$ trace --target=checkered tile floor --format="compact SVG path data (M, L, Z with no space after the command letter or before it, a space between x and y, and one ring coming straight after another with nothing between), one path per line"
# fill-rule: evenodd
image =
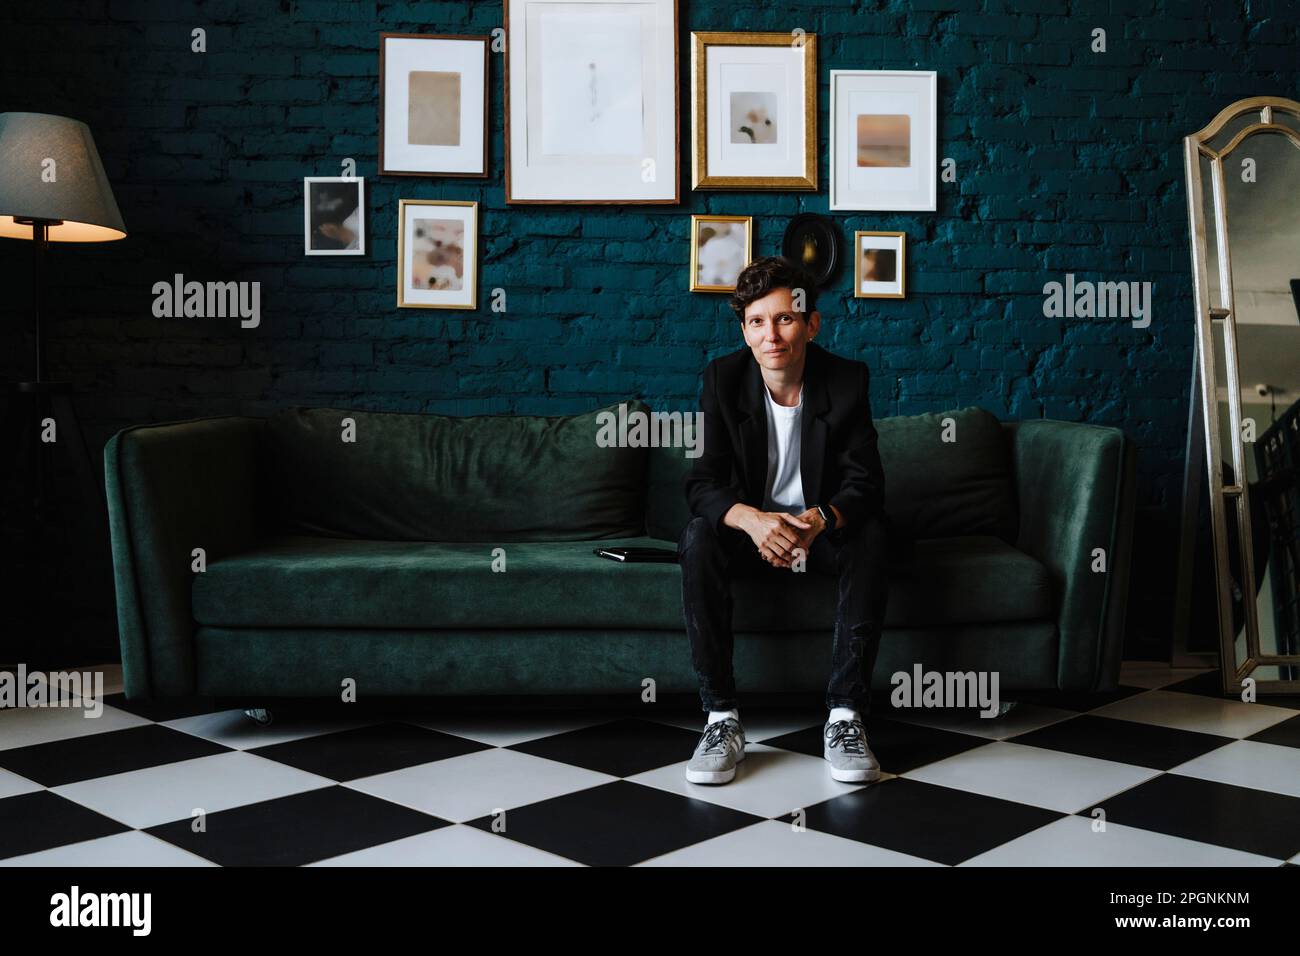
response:
M822 712L742 709L749 745L735 782L715 788L688 784L683 770L702 729L702 713L625 715L565 712L343 718L282 714L262 728L238 710L213 711L207 703L151 706L108 694L102 717L88 720L78 708L0 710L0 865L504 865L1275 866L1300 863L1300 698L1266 698L1252 705L1218 697L1217 674L1126 664L1120 690L1108 695L1006 694L1018 706L998 720L929 711L872 712L867 735L887 775L869 786L833 782L821 757Z

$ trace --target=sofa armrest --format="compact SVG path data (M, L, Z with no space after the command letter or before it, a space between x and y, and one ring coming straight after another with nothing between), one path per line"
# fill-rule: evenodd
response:
M1095 691L1113 689L1118 684L1128 592L1135 497L1135 448L1120 429L1047 420L1008 423L1019 504L1018 548L1045 564L1057 585L1059 649L1058 686L1066 690ZM1092 571L1096 548L1105 549L1106 573Z
M112 436L105 449L105 475L125 691L127 697L184 695L194 693L193 646L194 625L191 602L193 548L203 548L208 562L246 548L255 538L254 482L260 418L227 417L128 428Z

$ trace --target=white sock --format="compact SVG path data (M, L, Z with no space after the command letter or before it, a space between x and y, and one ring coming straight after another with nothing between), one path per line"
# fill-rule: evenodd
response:
M851 708L841 707L835 707L830 710L829 720L830 724L840 720L856 720L861 721L861 717L857 710Z
M739 716L737 708L725 711L710 711L705 725L726 719L729 717L735 719L739 722Z

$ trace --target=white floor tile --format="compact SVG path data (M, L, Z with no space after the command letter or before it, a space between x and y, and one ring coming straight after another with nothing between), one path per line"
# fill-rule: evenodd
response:
M1023 703L1018 703L1010 712L999 718L983 718L976 715L966 715L945 711L936 711L921 709L900 709L890 713L891 718L903 722L971 735L993 740L1001 740L1057 723L1076 716L1078 712Z
M33 781L4 769L0 768L0 799L41 790L43 787Z
M637 864L646 867L702 866L811 867L856 867L871 866L894 867L920 867L943 866L935 862L810 829L795 831L790 824L767 820Z
M1238 740L1173 768L1168 772L1177 774L1296 797L1300 797L1300 748L1296 748L1246 740Z
M196 855L139 831L131 831L6 859L0 861L0 867L175 867L199 867L216 865Z
M98 717L85 716L91 712L78 708L15 708L0 711L0 750L6 750L145 725L152 722L112 706L104 706Z
M263 727L244 714L243 710L235 709L160 722L165 726L213 741L232 748L243 750L297 740L332 732L347 730L377 722L375 720L309 717L276 717L271 725Z
M612 717L569 717L564 715L503 713L498 715L491 714L441 715L409 719L409 723L499 747L506 747L547 736L576 730L606 722Z
M774 817L836 797L868 785L838 782L830 778L828 763L822 758L758 744L750 744L733 780L724 785L704 785L692 783L684 779L688 760L628 777L629 781L765 817Z
M499 835L460 825L454 825L310 864L315 867L357 866L361 867L438 866L533 866L537 867L580 866L577 862L526 845Z
M906 778L1069 813L1079 812L1105 798L1159 775L1159 771L1103 760L1002 741L989 744L904 773Z
M507 810L565 794L616 781L617 777L519 752L494 748L349 781L345 786L449 820L462 822L490 814L499 808Z
M1295 716L1295 711L1262 703L1247 703L1234 699L1224 699L1180 692L1153 690L1105 705L1093 711L1095 715L1229 737L1244 738L1282 721Z
M332 785L334 781L254 755L241 752L228 752L51 788L56 793L133 827L142 828L191 817L195 808L210 813Z
M1240 851L1108 822L1105 831L1094 831L1092 818L1076 816L1065 817L964 862L960 866L1071 867L1171 867L1203 866L1210 867L1279 866L1278 860Z
M756 743L812 727L823 726L828 715L821 712L809 712L805 714L767 713L760 711L746 711L742 708L740 714L748 743ZM707 715L702 710L696 715L683 716L679 714L661 718L652 718L658 722L686 729L702 735Z

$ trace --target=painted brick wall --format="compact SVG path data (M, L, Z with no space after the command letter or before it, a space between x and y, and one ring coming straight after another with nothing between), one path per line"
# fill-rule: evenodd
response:
M939 155L956 160L957 182L940 184L937 213L836 215L841 229L901 229L909 234L907 300L854 300L847 272L822 299L826 346L870 363L877 417L978 404L1006 419L1053 418L1120 426L1140 444L1139 531L1130 655L1162 652L1172 580L1193 332L1180 140L1236 98L1259 93L1295 96L1299 14L1293 0L1200 3L1175 0L820 0L681 0L683 102L689 88L690 29L805 30L820 38L819 193L691 193L688 183L689 116L682 112L683 202L677 207L506 207L503 186L501 56L491 61L490 180L377 178L377 35L382 31L486 34L502 22L501 3L275 0L51 0L6 3L0 109L64 113L90 123L131 236L115 245L58 247L52 271L51 373L77 383L80 409L95 447L128 423L233 413L260 414L294 403L451 413L568 413L636 394L663 408L692 408L701 365L740 344L723 297L686 292L690 213L753 214L758 253L776 252L784 225L796 212L827 212L828 71L832 68L931 69L939 71ZM481 202L481 306L477 313L395 309L396 214L398 198L472 199ZM342 158L353 157L367 182L369 252L363 259L302 256L302 176L338 175ZM1041 289L1068 271L1083 279L1153 281L1153 322L1145 331L1121 321L1044 319ZM263 324L243 331L234 320L155 319L150 286L178 272L190 279L260 280ZM18 327L29 301L28 244L0 241L4 296L0 371L17 378L25 355ZM490 312L486 289L506 289L508 313ZM207 29L208 53L190 52L192 28ZM1107 53L1089 51L1095 27L1107 30Z

